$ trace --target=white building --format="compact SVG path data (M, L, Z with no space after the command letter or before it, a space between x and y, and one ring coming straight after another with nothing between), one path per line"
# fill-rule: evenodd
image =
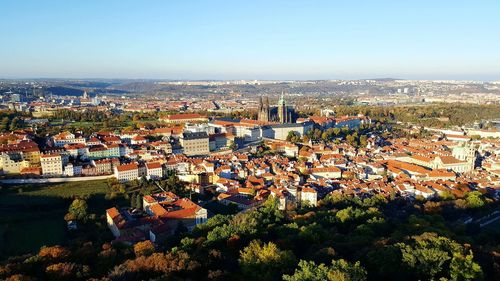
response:
M45 176L59 176L63 175L63 161L61 155L58 153L54 153L52 154L42 154L40 157L42 170L42 174Z
M85 144L86 140L82 137L77 137L73 134L69 132L65 131L67 132L62 132L54 136L53 137L52 139L54 143L54 146L58 147L62 147L66 144L82 143Z
M146 175L147 179L159 179L163 177L163 169L160 163L158 162L148 162L150 163L146 163Z
M123 182L131 181L139 178L139 168L137 163L132 163L128 164L120 165L116 167L114 167L114 174L118 181Z

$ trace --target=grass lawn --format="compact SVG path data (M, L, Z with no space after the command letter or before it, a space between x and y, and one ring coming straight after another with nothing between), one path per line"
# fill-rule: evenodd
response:
M10 256L39 251L37 250L44 245L64 244L67 238L65 222L63 218L72 200L76 196L88 198L89 212L101 216L106 209L115 205L125 203L121 198L111 201L104 199L108 188L105 180L97 181L75 182L48 184L5 185L0 191L0 259Z

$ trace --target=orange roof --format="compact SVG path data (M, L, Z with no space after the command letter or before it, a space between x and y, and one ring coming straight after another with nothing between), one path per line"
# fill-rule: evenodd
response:
M106 210L106 211L109 216L113 219L114 219L120 215L120 214L117 208L115 207L111 208Z
M156 169L161 168L161 164L158 162L148 162L150 163L146 163L146 167L149 169Z
M131 164L127 164L121 165L116 167L119 172L127 171L132 170L138 169L138 167L137 163L129 163Z

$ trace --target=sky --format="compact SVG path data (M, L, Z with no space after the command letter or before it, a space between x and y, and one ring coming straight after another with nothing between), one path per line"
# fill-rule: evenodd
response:
M500 1L496 0L376 0L317 1L313 0L251 0L245 1L189 0L85 0L79 1L57 0L0 0L0 78L119 78L142 79L363 79L370 78L500 80Z

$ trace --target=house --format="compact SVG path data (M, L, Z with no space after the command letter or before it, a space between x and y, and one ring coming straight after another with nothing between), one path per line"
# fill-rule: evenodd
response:
M2 152L0 155L0 172L3 174L18 174L24 169L30 167L30 163L26 160L22 160L22 156L15 157L15 155Z
M62 147L66 144L83 143L84 145L86 141L85 138L77 136L67 131L58 134L52 137L53 143L54 141L54 146L58 147Z
M208 213L207 210L196 204L187 198L180 198L172 192L164 192L155 194L143 196L143 210L152 217L157 217L165 223L171 231L172 235L180 222L187 228L191 230L198 224L206 222Z
M148 162L150 163L146 163L146 178L149 179L161 179L163 176L163 169L162 165L158 162Z
M62 176L63 174L63 160L61 154L57 153L50 153L46 154L42 154L40 158L41 159L41 163L42 173L44 176Z
M147 143L147 139L140 135L135 135L131 140L131 144L136 145L146 144Z
M118 181L123 182L131 181L139 178L139 167L137 163L132 163L128 164L125 164L114 167L114 174Z
M303 187L300 192L299 195L300 199L300 203L303 205L306 205L316 207L317 205L317 193L315 189L308 187Z
M184 154L188 156L203 155L207 155L210 153L209 146L209 135L205 132L184 132L180 139L180 143L183 148Z
M340 168L339 168L335 166L330 166L328 167L319 167L311 168L309 171L310 175L316 178L320 178L335 179L341 178L341 176L342 172L341 172Z

